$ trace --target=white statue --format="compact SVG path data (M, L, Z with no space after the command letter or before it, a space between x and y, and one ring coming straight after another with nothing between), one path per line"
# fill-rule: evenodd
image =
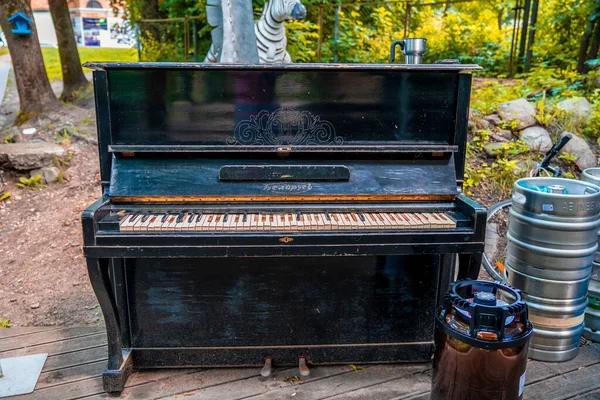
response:
M298 0L271 0L266 3L261 18L254 23L254 30L260 63L290 63L291 59L286 50L287 40L284 22L293 19L298 20L306 17L306 7ZM212 34L213 42L204 62L230 62L223 58L223 54L224 42L228 43L236 39L227 36L227 30L223 30L223 25L227 25L228 21L223 21L223 16L231 14L231 10L225 10L229 5L230 1L209 0L207 7L207 13L210 25L215 27ZM218 9L219 4L222 8Z

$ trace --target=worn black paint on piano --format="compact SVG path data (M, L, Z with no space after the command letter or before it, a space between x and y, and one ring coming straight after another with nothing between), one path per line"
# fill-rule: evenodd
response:
M461 193L464 166L471 76L477 65L209 65L189 63L93 64L103 196L83 213L84 250L92 284L104 314L108 333L108 367L103 376L104 389L113 392L122 390L128 375L134 368L211 366L259 366L270 356L277 366L298 364L298 356L308 357L309 366L327 363L428 362L432 356L434 312L456 271L459 278L477 277L484 240L485 210ZM228 227L234 217L237 229Z

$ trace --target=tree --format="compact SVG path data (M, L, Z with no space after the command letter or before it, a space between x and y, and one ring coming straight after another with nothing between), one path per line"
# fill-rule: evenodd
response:
M596 58L598 51L599 42L598 37L600 34L600 0L597 0L590 16L587 21L584 33L581 38L578 58L577 63L577 68L579 73L585 73L589 69L585 62L591 59ZM596 33L593 41L592 38L595 29Z
M14 70L20 103L20 112L15 123L20 124L40 113L60 107L61 104L56 97L49 82L45 68L35 24L31 23L32 34L27 36L15 35L11 32L11 24L6 20L20 10L33 21L29 0L1 0L0 5L0 26L5 34Z
M61 100L71 100L76 97L78 91L90 86L83 72L71 21L68 6L66 0L49 0L49 5L57 37L63 80L63 91L61 95Z

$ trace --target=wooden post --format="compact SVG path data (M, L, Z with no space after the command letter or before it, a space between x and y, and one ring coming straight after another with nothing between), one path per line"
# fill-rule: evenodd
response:
M318 32L317 55L317 62L321 62L322 43L323 39L323 7L319 5L318 24Z

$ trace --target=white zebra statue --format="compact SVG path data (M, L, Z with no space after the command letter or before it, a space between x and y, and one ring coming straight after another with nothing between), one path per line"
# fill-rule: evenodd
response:
M284 23L287 20L299 20L305 18L306 14L306 7L298 0L270 0L265 5L261 18L254 23L254 29L256 37L259 59L261 63L291 63L292 61L290 56L286 49L287 42L286 31ZM207 5L207 13L209 17L209 25L216 27L213 31L213 42L209 51L204 61L214 63L222 61L227 61L222 58L223 41L232 40L223 33L222 27L218 25L219 19L222 25L222 16L227 13L222 10L216 11L214 6L221 2L213 0L211 6Z

